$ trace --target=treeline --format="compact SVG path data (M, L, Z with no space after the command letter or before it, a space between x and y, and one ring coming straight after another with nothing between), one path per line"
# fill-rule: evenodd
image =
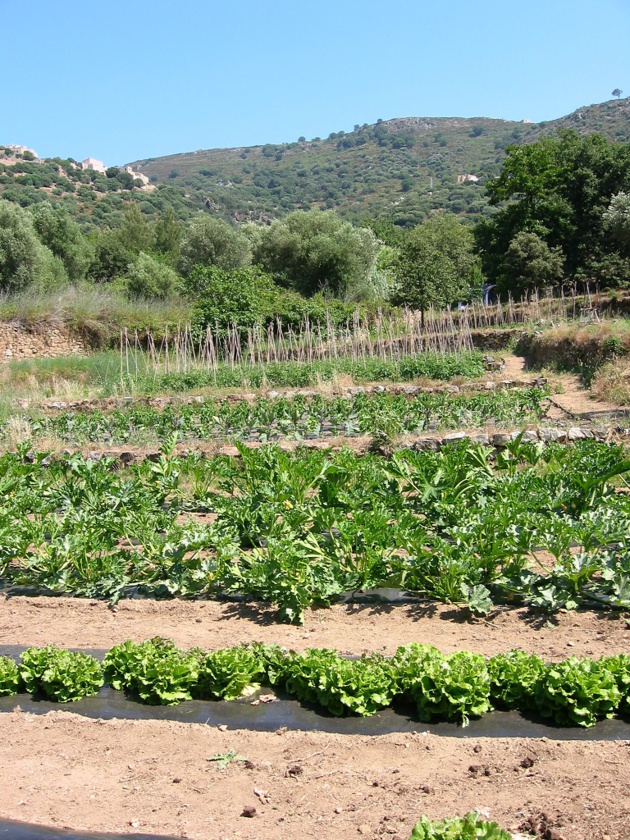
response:
M622 287L630 281L630 144L613 143L598 135L583 137L572 131L528 145L509 147L502 172L486 186L495 213L472 226L454 214L436 212L420 225L406 229L386 219L368 220L361 227L341 219L333 210L297 210L270 224L232 224L205 210L189 221L181 221L171 206L149 214L137 202L129 203L113 224L85 231L61 203L40 202L26 209L6 200L0 201L0 289L5 292L52 289L84 283L106 285L132 298L165 299L179 295L192 301L198 326L267 323L279 317L286 323L325 318L328 309L338 321L350 317L357 306L403 305L422 310L480 298L484 284L495 287L496 294L518 296L533 289L563 285Z

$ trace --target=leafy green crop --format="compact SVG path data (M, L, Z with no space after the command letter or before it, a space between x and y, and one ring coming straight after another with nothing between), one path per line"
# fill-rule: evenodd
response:
M199 651L199 671L197 684L193 687L193 696L203 699L218 699L233 700L256 688L265 671L264 665L254 647L239 646L237 647L207 652Z
M618 655L601 659L598 664L609 672L615 680L621 696L618 708L618 713L626 717L630 715L630 655L624 654Z
M191 692L198 679L199 673L199 659L195 652L187 653L177 648L172 641L157 637L139 644L128 640L111 648L104 660L103 667L105 679L113 688L127 691L138 696L144 702L155 705L172 705L192 698Z
M467 652L458 652L445 657L427 657L415 677L405 685L403 695L415 702L420 720L429 721L435 719L456 720L467 726L470 717L480 716L491 708L489 700L490 680L485 660L481 655Z
M12 658L5 656L0 656L0 696L17 694L20 687L20 677L18 667L16 663Z
M24 448L0 458L0 573L9 585L115 600L137 589L154 597L243 595L276 606L279 619L300 624L310 606L324 606L347 594L391 586L485 614L497 603L522 599L538 610L599 606L618 610L630 608L630 497L615 492L616 472L626 468L622 448L587 440L570 447L553 444L544 447L513 441L507 455L473 443L450 445L437 452L398 450L388 459L345 449L338 452L299 449L289 454L272 445L253 450L238 442L240 458L173 455L173 432L159 455L121 471L112 457L96 461L79 455L43 456ZM212 521L198 519L197 513L212 513ZM597 476L595 483L584 481L582 473Z
M558 725L577 725L587 727L594 725L597 720L612 717L620 703L621 695L615 678L602 662L572 657L562 662L548 665L537 682L534 695L536 709L544 717L552 718Z
M90 655L58 648L53 645L48 645L43 648L29 648L20 656L19 671L20 677L27 691L35 695L42 694L52 700L63 703L77 700L97 693L103 684L103 679L100 663Z
M537 683L545 671L545 663L538 656L518 650L513 650L506 653L499 654L490 658L487 663L488 672L490 676L490 698L494 706L500 708L525 710L532 707L534 700L534 694Z
M394 682L388 661L382 657L375 655L357 660L349 660L339 657L336 651L325 649L312 649L288 659L285 667L284 686L288 692L305 701L323 706L336 716L350 713L364 716L373 714L391 703L394 693Z
M438 821L431 821L424 815L414 827L409 840L512 840L512 835L501 829L495 822L483 820L476 812L470 812L463 819L457 818L449 818Z

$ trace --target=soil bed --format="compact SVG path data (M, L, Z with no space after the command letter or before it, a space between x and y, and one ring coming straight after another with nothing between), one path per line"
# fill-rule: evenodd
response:
M353 655L374 651L392 655L399 645L416 642L433 644L445 654L464 649L489 656L515 648L525 649L550 661L562 660L571 655L598 657L629 652L630 628L623 616L615 612L561 612L553 617L533 614L526 609L508 608L496 609L488 619L471 619L466 611L435 603L384 605L347 604L316 610L307 610L304 626L280 624L274 620L273 610L246 604L229 604L212 601L186 601L177 599L165 601L132 599L122 601L112 610L106 602L79 598L0 596L0 645L44 645L50 643L67 647L104 649L129 639L140 641L159 635L173 639L178 646L214 649L255 641L279 644L297 650L315 647L328 647Z
M0 814L6 818L81 830L167 834L199 840L316 838L326 840L362 837L406 840L420 813L436 818L479 809L513 832L525 824L555 831L540 836L578 840L625 840L630 831L626 799L630 778L629 743L579 742L542 739L450 738L417 732L368 737L327 733L224 731L206 725L159 721L92 720L60 710L42 716L17 712L0 716ZM223 768L209 758L233 751L244 757Z

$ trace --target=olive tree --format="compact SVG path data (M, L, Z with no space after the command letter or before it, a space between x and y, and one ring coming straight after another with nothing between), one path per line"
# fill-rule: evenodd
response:
M277 283L296 290L307 297L322 291L341 297L356 297L359 290L369 285L381 245L372 231L364 228L357 228L339 218L334 211L313 211L293 211L285 219L276 221L268 228L261 229L257 237L253 237L253 260L273 275Z

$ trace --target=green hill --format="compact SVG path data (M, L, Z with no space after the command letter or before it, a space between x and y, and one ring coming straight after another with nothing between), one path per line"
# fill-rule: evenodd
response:
M488 211L483 186L486 181L499 173L508 144L531 142L560 129L575 129L582 133L601 132L612 140L630 141L630 98L581 108L566 117L546 123L513 122L484 118L405 118L356 127L351 133L333 133L326 139L244 148L203 150L134 162L155 183L182 187L190 201L238 221L266 221L294 209L333 208L347 218L386 217L399 224L416 224L438 207L475 218ZM473 175L480 180L458 183L458 176Z
M561 119L539 124L482 118L404 118L355 127L351 133L333 133L326 139L299 140L292 143L229 149L211 149L136 161L132 165L150 178L152 188L143 188L128 175L111 170L106 174L78 170L70 159L33 160L18 158L0 145L0 196L25 206L42 201L60 201L85 228L117 224L129 202L136 202L149 218L171 206L179 218L186 219L204 209L230 220L265 222L295 209L331 208L352 221L383 217L401 225L415 225L437 209L446 209L474 220L489 212L483 184L500 172L507 145L531 142L560 129L575 129L582 133L602 132L610 140L630 141L630 98L584 107ZM457 181L468 174L479 180Z

